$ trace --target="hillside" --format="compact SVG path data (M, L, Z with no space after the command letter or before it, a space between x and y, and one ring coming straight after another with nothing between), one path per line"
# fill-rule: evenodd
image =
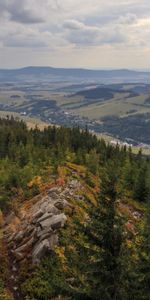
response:
M31 67L27 67L18 69L6 70L8 69L0 69L0 76L2 77L24 75L50 75L63 76L84 77L111 77L119 77L119 76L123 78L129 77L129 78L145 76L148 77L150 76L150 72L144 72L125 69L111 70L95 70L76 68L64 68L44 67L37 67L29 66Z
M10 78L0 82L0 116L11 114L25 119L26 121L34 119L48 124L63 125L69 127L73 127L78 125L84 129L86 125L91 130L97 133L107 134L124 141L132 140L132 144L140 146L141 143L148 144L147 147L150 147L150 127L149 123L150 107L150 85L145 83L137 83L103 84L101 79L83 79L68 77L59 78L53 77L45 79L42 74L40 78L37 74L35 81L27 75L27 78L24 76L21 82L16 81L12 82Z
M107 70L94 70L78 68L62 68L30 66L31 67L27 67L18 69L0 69L0 79L2 83L21 83L25 82L32 83L44 81L60 82L60 81L65 82L70 82L79 84L82 82L97 82L106 84L117 83L150 83L150 72L137 71L125 69Z
M0 119L0 182L1 194L0 199L1 217L0 258L2 262L0 266L0 300L29 300L62 299L66 300L81 299L105 299L118 299L122 300L131 299L141 300L143 296L145 300L149 300L149 271L147 267L150 261L148 237L149 221L146 217L149 211L150 173L150 162L143 157L140 151L137 157L125 148L114 147L105 144L104 140L100 141L86 130L82 131L78 128L48 127L41 131L37 128L28 129L23 121L12 119Z
M112 89L108 86L109 87L98 87L91 89L84 90L79 92L74 95L77 96L83 96L87 99L101 99L101 101L108 100L112 99L114 95L114 93L119 93L126 97L128 92L127 90L121 90L121 89L115 90L115 86L114 84L114 89ZM137 96L137 94L129 92L128 97Z

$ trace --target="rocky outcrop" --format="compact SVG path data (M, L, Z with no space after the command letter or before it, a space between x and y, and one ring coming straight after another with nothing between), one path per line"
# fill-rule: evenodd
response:
M62 187L54 187L48 190L47 190L45 194L41 194L36 197L31 201L22 206L17 217L17 224L15 224L16 216L12 216L7 218L7 226L5 230L5 238L7 239L9 250L14 258L14 262L19 262L25 259L31 259L33 263L38 263L47 251L52 251L59 241L58 230L64 226L67 220L67 218L64 211L66 207L73 208L69 202L73 195L78 198L79 196L77 192L82 188L78 180L71 180L66 186Z

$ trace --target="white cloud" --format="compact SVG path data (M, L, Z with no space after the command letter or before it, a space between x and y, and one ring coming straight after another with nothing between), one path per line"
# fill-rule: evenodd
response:
M129 25L137 23L137 18L136 14L128 13L125 15L120 17L118 21L120 24L126 24L124 25L128 24Z
M37 9L36 8L36 2L31 0L30 2L27 0L1 0L0 5L0 13L1 17L5 17L9 20L15 21L21 23L39 23L44 21L44 20Z
M75 20L69 20L64 23L64 27L68 30L66 36L70 42L71 42L77 45L91 46L95 45L108 44L113 44L120 43L124 42L126 38L119 28L116 24L113 24L113 26L101 27L85 25L84 23L79 22Z
M113 0L109 1L103 0L18 0L0 0L0 42L1 48L7 49L7 56L9 57L8 51L11 58L11 52L13 48L28 48L34 51L38 49L44 49L42 51L49 51L55 50L58 61L64 52L73 57L72 53L83 55L88 51L90 52L101 48L105 55L104 47L107 51L114 51L114 49L122 55L125 51L128 56L128 49L137 47L144 54L146 50L150 48L150 4L149 0ZM46 62L51 62L53 57ZM74 65L74 58L72 62Z

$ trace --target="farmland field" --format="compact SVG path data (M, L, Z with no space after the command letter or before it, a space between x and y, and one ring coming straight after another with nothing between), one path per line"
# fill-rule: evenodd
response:
M63 80L53 81L44 80L38 81L24 81L18 82L0 83L0 111L7 115L8 113L29 120L29 119L38 120L44 124L48 124L71 126L79 126L84 129L87 124L89 129L95 132L121 139L125 141L129 139L135 144L144 143L150 144L150 84L136 83L102 84L99 82L83 81L85 82L76 82Z

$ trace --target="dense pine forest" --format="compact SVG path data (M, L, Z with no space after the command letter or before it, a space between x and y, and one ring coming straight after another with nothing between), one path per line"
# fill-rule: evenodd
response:
M2 262L0 266L0 300L19 299L9 292L9 264L5 248L5 240L2 235L6 217L13 212L16 216L20 207L38 195L46 190L48 184L59 185L65 185L70 176L79 181L81 193L84 185L87 190L80 197L78 201L71 199L72 211L66 209L67 221L64 227L59 229L59 245L52 251L47 251L38 265L33 265L27 260L20 263L17 278L20 291L20 299L33 300L65 299L70 300L82 299L93 300L150 300L150 240L149 236L150 222L149 214L150 206L150 160L139 151L138 155L134 155L131 148L108 145L89 132L87 128L81 132L80 128L48 127L41 131L38 127L28 129L26 123L12 118L0 119L0 216L1 220L0 251L0 258Z

